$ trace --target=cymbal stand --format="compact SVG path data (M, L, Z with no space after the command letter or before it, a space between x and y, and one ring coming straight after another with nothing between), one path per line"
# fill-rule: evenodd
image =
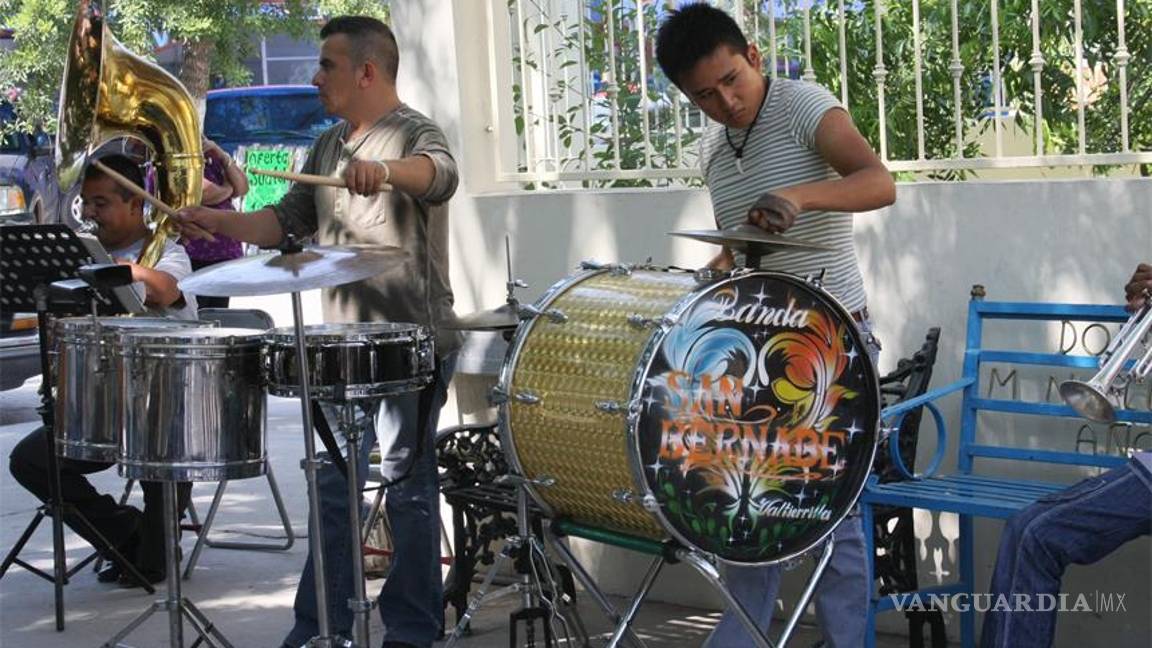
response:
M356 401L341 397L340 427L345 437L347 445L347 472L349 519L352 543L352 557L354 596L346 602L353 613L353 644L355 648L369 648L369 633L370 613L376 602L367 598L365 583L363 555L363 544L360 537L362 496L359 474L359 444L362 437L362 427L373 421L380 404L379 399L375 399L364 407L364 417L358 421L355 416Z
M518 308L519 302L515 295L515 288L528 288L528 284L523 280L515 278L513 274L512 259L510 248L510 238L506 233L505 238L507 278L506 285L506 302L511 306L514 311Z
M587 634L577 614L574 620L580 641L574 644L568 635L567 620L560 615L556 605L556 598L563 595L556 584L550 583L551 597L545 595L545 584L542 580L541 568L550 582L550 570L543 543L532 532L529 516L528 484L546 487L555 482L549 478L527 479L521 476L505 475L500 481L513 483L517 490L517 535L506 538L500 554L488 571L483 582L443 647L451 648L463 635L476 611L485 603L517 593L521 598L521 608L510 615L510 647L517 648L516 624L525 623L525 637L528 646L535 647L535 620L540 620L544 634L544 648L557 647L553 624L558 618L563 626L567 645L588 645ZM491 592L488 591L505 562L513 559L520 575L516 582ZM538 557L543 559L543 565L537 566Z
M292 299L298 369L300 384L300 397L305 443L305 457L301 462L306 474L309 508L309 548L313 563L314 583L316 592L318 635L309 640L308 646L316 648L333 648L337 645L331 633L328 615L328 602L317 474L319 462L316 456L311 404L310 383L307 349L303 320L302 303L299 291L292 291Z
M177 511L176 481L164 481L163 486L163 503L165 523L164 531L167 568L167 598L154 602L146 611L131 622L111 639L103 644L101 648L124 648L128 645L119 642L148 619L154 612L167 611L169 623L169 645L173 648L183 648L183 622L185 615L199 636L193 646L199 645L202 641L213 648L233 648L231 644L203 613L189 600L182 595L181 588L179 549L179 515Z

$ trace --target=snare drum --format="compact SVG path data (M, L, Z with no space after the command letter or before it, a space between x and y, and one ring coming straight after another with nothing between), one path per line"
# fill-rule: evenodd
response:
M864 485L875 452L880 404L877 375L860 331L843 307L820 287L788 274L741 270L717 280L688 273L618 267L581 273L552 287L536 305L542 314L519 327L500 377L502 441L514 470L544 485L532 486L533 495L549 515L624 534L662 540L669 538L734 564L775 563L809 550L829 534L853 506Z
M120 338L125 386L124 433L118 458L121 475L133 479L168 481L214 481L240 479L262 475L265 469L265 394L261 377L260 358L264 332L256 329L204 328L179 330L123 333Z
M57 454L70 459L113 463L116 459L123 430L122 407L124 402L120 369L119 335L124 332L161 329L169 330L211 325L206 323L149 317L73 317L56 320L53 326L56 392L54 420Z
M305 326L305 342L310 380L310 397L319 400L333 400L367 398L419 390L431 382L434 369L434 352L433 339L424 326L405 323L378 322L374 323L342 323ZM299 395L300 386L295 328L288 327L273 330L266 337L264 367L269 393L278 396L294 397Z

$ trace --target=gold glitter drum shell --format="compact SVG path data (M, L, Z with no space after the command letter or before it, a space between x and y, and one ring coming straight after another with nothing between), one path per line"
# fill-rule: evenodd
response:
M875 451L880 405L877 376L860 332L843 307L818 286L788 274L744 271L717 275L609 265L569 277L551 288L536 305L539 314L519 328L500 379L502 440L513 469L535 482L531 492L549 515L624 534L679 543L739 564L772 563L804 552L825 538L851 509L863 488Z

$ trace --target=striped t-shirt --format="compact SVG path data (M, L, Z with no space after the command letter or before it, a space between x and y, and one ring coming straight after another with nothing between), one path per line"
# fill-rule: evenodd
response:
M750 134L743 130L731 130L728 135L735 144L747 140L742 160L743 174L737 169L735 152L725 139L725 126L715 123L705 133L702 145L702 168L718 226L724 228L747 222L748 211L762 194L787 187L839 177L815 149L815 134L823 115L830 109L843 108L833 95L819 85L778 77L771 81L766 99ZM761 269L787 272L802 276L817 276L825 270L824 286L851 313L866 307L866 297L854 247L852 214L839 212L807 211L799 214L793 226L784 233L789 238L816 242L836 248L829 252L773 252L762 257ZM737 265L743 264L743 255L737 254Z

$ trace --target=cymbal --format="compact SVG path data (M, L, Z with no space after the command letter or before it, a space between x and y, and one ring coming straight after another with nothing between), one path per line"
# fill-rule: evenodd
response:
M223 296L253 296L277 294L332 287L365 279L398 267L409 255L399 247L379 246L314 246L304 246L301 251L288 253L272 252L249 256L213 265L195 272L181 280L178 285L181 290L196 295Z
M444 328L455 330L488 331L503 331L515 329L519 324L520 320L517 305L509 303L505 303L499 307L458 317L454 320L443 324Z
M761 255L779 251L806 251L813 252L834 250L834 248L821 244L769 233L757 226L745 223L721 230L683 230L671 232L672 236L678 236L726 246L733 250L746 254Z

